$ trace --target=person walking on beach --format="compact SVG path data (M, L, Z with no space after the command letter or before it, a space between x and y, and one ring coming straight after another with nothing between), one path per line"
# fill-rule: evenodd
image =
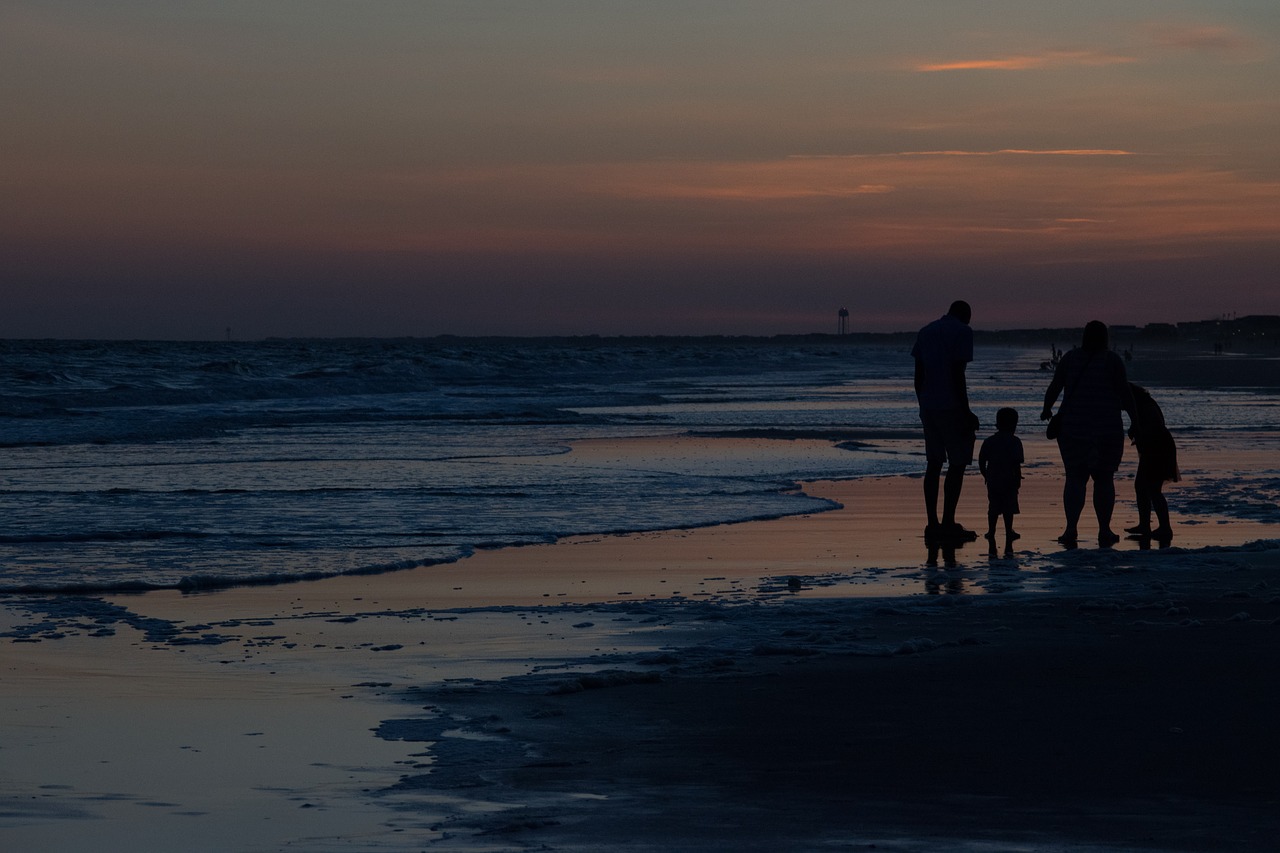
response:
M966 301L954 301L945 315L920 329L911 352L915 362L914 383L925 438L926 466L923 485L927 516L926 538L970 541L978 535L955 522L955 515L962 489L965 470L972 461L978 421L970 409L965 371L973 356L973 333L970 327L971 309ZM943 504L941 518L937 508L939 488L944 463L948 468L942 486Z
M1021 480L1021 464L1025 461L1022 443L1016 434L1018 414L1015 409L1006 407L998 410L996 417L997 431L983 441L978 458L979 469L986 483L988 498L988 531L985 538L995 546L997 521L1003 517L1007 545L1020 536L1013 530L1013 516L1019 513L1018 496Z
M1078 521L1084 507L1088 482L1093 480L1093 504L1098 523L1098 547L1108 547L1120 540L1110 527L1115 501L1114 475L1123 456L1125 433L1121 412L1128 413L1132 427L1139 424L1134 398L1122 358L1108 348L1108 327L1096 319L1085 326L1081 347L1063 355L1046 392L1040 419L1050 420L1052 431L1053 407L1059 395L1065 392L1059 414L1060 427L1056 437L1065 472L1063 499L1067 527L1057 541L1072 548L1078 541Z
M1139 519L1136 526L1125 529L1133 538L1158 540L1163 546L1172 540L1172 532L1167 501L1162 492L1165 481L1177 482L1180 478L1175 441L1167 427L1162 410L1149 392L1140 386L1131 383L1130 387L1135 401L1138 416L1137 423L1129 432L1139 456L1134 486ZM1157 521L1157 528L1151 528L1151 514L1154 509Z

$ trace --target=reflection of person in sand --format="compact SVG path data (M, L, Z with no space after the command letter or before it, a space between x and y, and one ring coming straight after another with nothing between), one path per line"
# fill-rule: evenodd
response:
M1041 420L1050 420L1057 397L1065 391L1060 412L1061 428L1057 438L1065 472L1063 499L1067 527L1057 541L1073 547L1078 539L1078 521L1083 509L1089 480L1093 480L1093 504L1098 523L1099 547L1108 547L1120 539L1110 528L1115 499L1114 476L1123 454L1125 433L1121 412L1128 412L1132 424L1139 422L1123 359L1108 348L1108 328L1096 319L1086 324L1081 347L1064 355L1046 392Z
M966 593L966 583L962 573L944 571L942 572L931 572L925 578L925 592L929 595L961 595ZM954 554L954 547L946 545L946 550L951 554L951 560L945 564L948 569L955 567ZM936 560L928 564L932 567L936 567ZM939 547L935 544L930 546L931 550Z
M1172 532L1167 501L1162 492L1164 482L1180 480L1176 448L1172 435L1168 429L1161 408L1148 391L1140 386L1131 384L1137 411L1137 423L1128 433L1138 451L1139 459L1134 484L1139 522L1125 531L1136 538L1153 538L1163 545L1172 540ZM1151 515L1154 508L1158 527L1151 528Z
M946 315L920 329L912 351L915 362L914 383L925 437L926 465L924 492L927 514L926 537L968 541L976 539L976 534L957 523L955 517L966 468L972 460L978 419L970 411L965 373L967 365L973 359L973 334L969 324L972 309L965 301L955 301ZM943 511L940 519L937 508L939 486L944 462L948 467L943 486Z
M1025 459L1022 443L1017 436L1018 412L1011 408L1000 408L996 416L997 431L984 440L979 453L978 466L986 484L988 496L988 531L985 538L995 547L997 521L1003 516L1007 548L1019 535L1013 530L1013 516L1019 512L1018 495L1021 484L1021 465Z

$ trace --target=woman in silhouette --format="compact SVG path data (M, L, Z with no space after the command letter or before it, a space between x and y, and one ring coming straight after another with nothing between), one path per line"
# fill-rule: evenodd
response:
M1080 347L1063 355L1046 392L1041 420L1051 419L1057 398L1065 391L1060 412L1061 427L1057 439L1065 473L1063 496L1066 528L1057 541L1071 548L1078 542L1078 520L1083 511L1089 480L1093 481L1093 504L1098 523L1098 547L1108 547L1120 540L1110 527L1115 501L1114 475L1123 456L1125 433L1121 412L1127 412L1132 425L1137 425L1137 414L1123 359L1109 349L1107 325L1095 320L1086 325Z

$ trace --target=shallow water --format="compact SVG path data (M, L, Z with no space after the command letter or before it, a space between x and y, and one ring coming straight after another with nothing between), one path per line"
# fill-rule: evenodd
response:
M0 378L0 592L212 587L390 570L454 560L479 548L552 541L567 535L683 528L820 511L832 505L796 492L795 481L915 472L919 457L882 451L881 439L916 436L918 428L906 346L864 346L837 339L710 339L465 339L204 343L4 342ZM1280 399L1274 392L1168 389L1158 396L1182 440L1244 446L1276 436ZM1042 353L1012 348L984 348L969 371L975 410L989 424L998 406L1015 405L1032 432L1048 374L1038 370ZM588 440L688 434L709 438L679 458L601 457L580 450ZM1239 484L1259 506L1280 489L1280 473L1254 470ZM1245 507L1241 494L1208 484L1196 496L1208 511ZM752 446L715 442L715 438L758 438Z

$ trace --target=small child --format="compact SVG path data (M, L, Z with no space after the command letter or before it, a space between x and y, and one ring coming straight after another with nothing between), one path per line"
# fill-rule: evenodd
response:
M1180 478L1176 447L1172 434L1168 429L1161 408L1146 389L1130 382L1137 409L1137 423L1129 432L1138 452L1138 462L1134 484L1139 520L1137 525L1126 529L1133 539L1153 538L1165 546L1172 540L1172 534L1168 505L1162 490L1164 482L1177 482ZM1151 526L1151 514L1154 509L1158 525L1154 530Z
M998 517L1003 516L1007 543L1020 537L1013 529L1013 515L1019 513L1018 494L1022 477L1021 465L1024 461L1023 445L1016 435L1018 416L1017 410L1005 407L998 410L996 417L997 432L983 441L978 458L979 469L986 483L989 503L988 513L989 527L986 538L994 544Z

